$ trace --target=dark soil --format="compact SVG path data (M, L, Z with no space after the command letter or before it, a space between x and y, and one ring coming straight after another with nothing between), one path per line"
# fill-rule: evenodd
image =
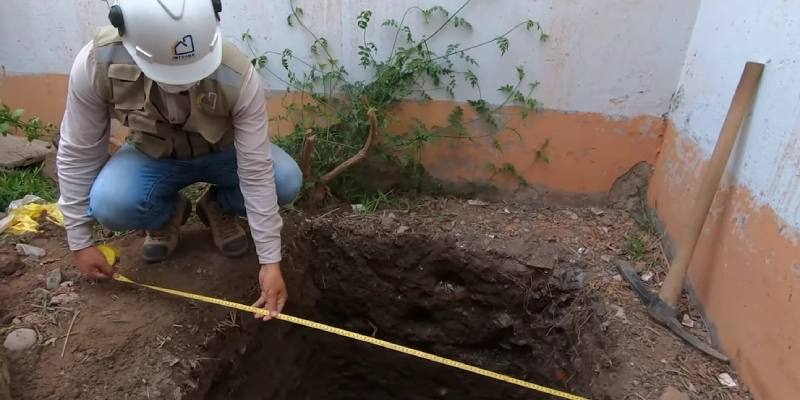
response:
M283 270L290 296L285 312L432 353L595 400L658 399L666 386L674 386L698 399L748 399L745 388L721 388L715 377L731 369L688 347L650 319L629 288L614 275L613 259L633 257L622 249L637 229L625 210L534 208L511 204L432 199L409 210L368 214L338 213L305 216L295 211L285 214ZM355 341L279 321L261 322L244 313L159 293L117 282L95 283L79 277L60 228L45 224L45 232L20 238L8 238L0 248L0 336L21 327L37 329L40 342L28 351L8 354L13 400L120 399L219 400L224 399L330 400L347 399L550 399L554 397ZM217 254L208 231L199 226L186 226L177 252L169 262L147 266L139 256L142 234L132 234L111 240L122 252L121 272L137 281L249 304L256 300L257 259L253 253L233 261ZM17 239L46 249L48 255L40 260L20 259L12 245ZM58 268L70 284L49 292L44 289L45 275ZM657 261L640 262L642 270L654 272L653 291L665 272ZM77 300L55 306L49 303L55 294L76 293ZM70 322L78 312L68 343L64 341ZM681 311L697 320L689 305L682 303ZM705 334L699 320L695 334ZM643 239L648 249L658 242Z
M581 271L566 265L551 277L539 271L517 267L459 249L440 240L430 241L423 237L367 237L355 234L340 234L330 226L308 227L304 249L297 254L307 260L300 272L315 288L313 309L302 312L311 319L524 379L599 399L605 399L602 370L606 360L604 349L611 340L598 334L601 322L594 315L591 299L580 297ZM333 399L548 399L553 397L360 342L298 327L277 338L274 332L261 333L238 367L229 370L207 399ZM557 380L572 376L577 376L566 384Z

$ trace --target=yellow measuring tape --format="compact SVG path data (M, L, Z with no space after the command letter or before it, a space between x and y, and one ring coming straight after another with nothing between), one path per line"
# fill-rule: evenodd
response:
M538 385L456 361L367 336L308 320L280 313L275 319L281 320L330 333L381 347L437 363L466 371L547 394L557 397L570 400L590 400L590 399ZM218 305L256 314L267 315L267 310L220 299L135 282L117 273L115 280L128 283L185 298ZM111 265L118 263L120 259L119 250L108 245L100 245L99 248Z

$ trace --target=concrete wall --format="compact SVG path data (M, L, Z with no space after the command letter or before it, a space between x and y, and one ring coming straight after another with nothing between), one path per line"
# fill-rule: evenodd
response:
M795 290L800 291L800 257L798 228L800 224L800 77L798 23L800 3L774 0L756 3L744 0L703 0L670 115L671 122L651 185L650 197L673 237L681 236L685 221L746 61L758 61L766 64L752 114L746 122L728 168L723 190L718 194L700 241L690 272L690 278L704 305L719 329L723 347L758 399L787 399L800 397L800 317L800 302L792 296Z
M543 44L522 29L512 34L510 51L502 57L494 44L475 50L472 54L482 66L477 71L486 100L495 104L504 100L495 88L515 81L515 66L524 66L530 79L542 82L535 94L548 110L524 122L516 116L505 121L506 126L520 131L523 139L508 131L497 136L504 152L495 151L488 139L476 143L443 141L427 148L422 159L433 176L453 181L488 180L494 173L485 167L488 161L497 165L509 162L536 188L555 192L604 194L616 179L639 161L655 162L661 143L662 119L675 88L700 0L681 0L655 3L643 0L610 0L605 2L509 0L494 1L474 0L460 14L473 24L473 32L449 30L439 35L442 39L434 43L442 53L448 44L473 45L500 35L519 22L531 19L539 21L552 40ZM98 0L69 0L53 3L6 0L0 20L0 60L6 75L0 82L0 98L15 107L25 108L57 124L63 113L66 78L75 52L89 39L94 26L107 23L105 6ZM380 4L364 0L294 1L303 8L307 25L316 35L326 37L335 56L339 57L356 80L369 74L358 67L357 47L363 38L355 20L361 10L374 10L373 25L366 34L376 43L381 54L387 54L395 33L379 24L390 17L399 20L412 5L427 8L438 4L454 12L463 4L462 0L405 0ZM228 0L222 15L224 32L245 50L240 35L248 29L254 39L252 45L257 52L292 49L297 56L308 59L312 39L300 26L288 27L289 0L263 3ZM429 123L443 123L457 101L475 98L477 93L464 84L456 90L456 102L439 94L433 104L406 103L396 111L402 122L393 126L393 131L402 131L413 116ZM407 21L417 37L433 32L436 20L426 27L418 13L412 13ZM532 162L532 154L549 138L548 164ZM286 86L267 71L263 74L268 89L282 91ZM281 97L270 96L269 111L273 116L284 112ZM512 191L517 181L504 181L495 177L492 183ZM284 74L275 57L268 67L277 74ZM272 124L272 134L282 132L286 127ZM292 68L301 73L301 63L293 62Z
M442 52L448 43L476 44L501 34L517 23L531 19L541 22L554 41L542 47L521 30L511 36L512 45L509 53L500 58L496 45L482 47L471 53L482 65L476 72L484 86L494 89L514 80L516 65L523 65L534 78L542 82L538 95L548 108L566 111L595 112L618 116L660 115L666 111L678 77L693 23L698 0L682 0L654 6L643 0L615 0L603 3L550 1L473 0L460 14L474 25L472 33L445 32L439 42ZM56 3L35 3L19 0L9 0L0 19L0 45L3 50L0 61L9 75L66 74L78 49L89 40L95 25L107 24L105 5L99 0L68 0ZM354 79L364 79L371 73L358 68L357 46L363 43L362 31L356 26L356 17L361 10L374 11L373 24L366 34L384 54L388 53L395 36L393 29L379 25L389 17L399 20L410 6L426 8L439 4L452 12L458 9L466 0L404 0L380 5L368 0L339 0L317 1L301 0L294 3L304 9L306 23L315 34L328 39L333 53L346 65ZM254 39L253 46L258 51L281 51L288 46L299 58L312 59L309 48L313 40L301 27L289 27L285 19L291 11L289 0L255 4L242 0L228 0L223 11L223 29L226 35L245 48L240 39L243 32L249 30ZM411 13L407 21L416 35L429 34L436 28L435 19L426 27L419 13ZM268 89L284 90L286 86L271 74L264 74ZM457 91L457 101L472 98L475 92L465 86ZM497 104L503 100L502 94L490 89L486 99ZM280 64L272 61L269 66L281 75ZM293 62L293 68L302 68L301 64Z

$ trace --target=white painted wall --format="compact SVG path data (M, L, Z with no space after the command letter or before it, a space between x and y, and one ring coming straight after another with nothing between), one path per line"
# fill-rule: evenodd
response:
M473 33L449 33L438 43L443 51L447 43L476 44L503 33L516 23L530 19L540 22L552 39L549 44L539 44L535 36L524 35L524 29L511 35L511 52L502 57L496 47L488 46L473 52L482 66L477 72L488 101L496 103L504 99L494 89L506 83L513 83L516 65L524 65L530 78L543 82L536 95L547 108L569 111L597 112L618 116L661 115L668 110L670 98L678 80L700 0L675 0L667 2L655 2L651 0L616 0L594 1L562 0L473 0L460 14L474 25ZM105 5L99 0L67 0L55 1L4 0L0 23L0 62L10 74L68 73L72 58L83 44L89 40L94 26L107 23ZM353 75L359 77L357 46L362 38L355 19L361 10L372 9L376 28L368 30L370 40L376 42L380 50L387 52L394 36L389 28L377 26L388 18L400 19L409 6L426 8L439 4L454 12L466 0L404 0L380 2L361 0L294 0L305 12L307 22L312 31L327 38ZM307 57L311 38L300 27L290 28L286 22L290 0L255 2L247 0L224 0L223 27L227 36L238 39L248 29L255 39L254 47L260 51L281 51L288 46L297 54ZM432 26L422 26L418 15L411 18L413 31L418 34L430 33ZM286 87L271 75L265 74L268 88L282 90ZM474 92L466 90L456 93L459 100L474 98ZM278 63L270 63L270 67L281 73Z
M786 222L800 228L800 65L797 61L800 48L800 1L766 0L759 2L744 0L703 0L680 80L678 93L671 117L679 131L686 133L699 143L706 156L710 157L734 92L746 61L766 62L750 121L743 130L728 169L738 181L750 188L759 202L768 203Z

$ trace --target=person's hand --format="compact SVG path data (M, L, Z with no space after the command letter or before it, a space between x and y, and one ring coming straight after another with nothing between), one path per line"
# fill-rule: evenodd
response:
M88 278L103 279L111 279L115 273L114 268L109 264L104 255L97 247L93 246L81 250L75 251L74 254L79 268L83 275Z
M266 321L277 316L282 310L287 300L287 292L284 280L281 273L279 263L262 265L259 274L259 283L261 290L260 298L253 304L253 307L266 309L271 313L267 314L254 314L255 318L261 318Z

